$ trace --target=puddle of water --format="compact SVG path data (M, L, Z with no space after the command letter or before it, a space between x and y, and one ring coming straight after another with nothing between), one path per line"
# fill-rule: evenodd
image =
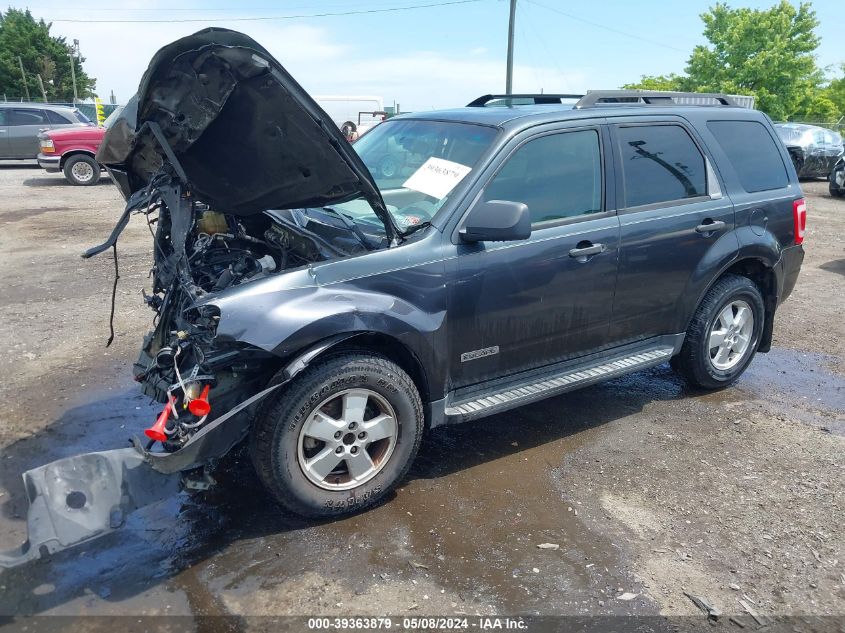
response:
M762 406L773 415L796 420L815 426L824 427L832 433L845 436L845 378L830 370L841 367L842 360L834 356L777 348L773 348L769 353L757 355L735 386L727 390L706 396L707 400L737 402L749 399Z
M338 578L362 591L374 582L428 580L473 604L489 604L504 611L588 613L595 609L598 597L607 600L606 612L618 607L609 597L621 586L635 590L621 552L602 532L591 531L575 513L577 500L567 498L561 466L566 457L601 431L602 424L629 424L629 416L653 409L666 416L668 403L690 396L712 403L761 402L771 411L814 423L841 424L845 403L845 380L828 370L838 359L775 349L771 354L758 356L735 388L704 395L690 393L666 365L470 424L438 429L426 439L406 483L389 501L363 514L333 522L316 523L284 515L268 498L243 454L228 457L217 475L221 484L207 493L180 496L132 515L125 529L83 547L70 550L1 578L0 613L60 611L85 599L97 613L152 611L169 603L196 615L219 615L227 612L222 595L244 595L311 572ZM50 430L8 446L0 463L0 483L13 494L3 500L3 513L22 528L20 472L70 454L118 447L153 420L158 409L132 387L85 393L51 425ZM559 550L538 550L539 543L558 543ZM619 604L624 612L652 607ZM53 583L49 593L32 590Z

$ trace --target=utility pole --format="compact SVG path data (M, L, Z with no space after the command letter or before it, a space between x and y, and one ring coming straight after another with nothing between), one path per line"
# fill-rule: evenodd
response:
M42 78L40 74L37 74L37 77L42 94L44 102L47 103L48 100L47 97Z
M67 53L70 60L71 71L73 87L74 97L73 104L75 105L78 100L78 96L76 80L75 75L75 61L72 53Z
M26 80L26 76L24 70L21 57L19 55L18 58L23 83L26 96L28 102L31 101L29 92Z
M517 0L510 0L510 12L508 30L507 63L506 68L506 94L512 94L513 70L513 58L514 36L516 5Z

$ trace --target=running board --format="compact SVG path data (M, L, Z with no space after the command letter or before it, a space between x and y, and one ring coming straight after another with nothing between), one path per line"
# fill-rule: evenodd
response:
M450 422L461 422L487 416L537 401L598 382L661 364L670 358L674 351L673 347L660 347L597 364L568 369L565 373L537 382L508 387L504 390L469 401L456 403L447 407L445 413Z

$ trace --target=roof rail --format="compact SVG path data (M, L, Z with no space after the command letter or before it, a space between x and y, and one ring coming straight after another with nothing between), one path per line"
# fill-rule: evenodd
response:
M589 108L609 104L682 105L715 105L739 107L733 98L725 94L636 90L591 90L573 106L578 109Z
M564 99L581 99L586 97L582 94L488 94L479 97L468 104L467 107L483 107L494 101L503 101L524 100L531 99L534 105L538 105L561 104Z

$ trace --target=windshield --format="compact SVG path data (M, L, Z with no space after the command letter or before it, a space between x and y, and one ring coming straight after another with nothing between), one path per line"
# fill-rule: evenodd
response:
M812 135L808 129L803 127L781 126L776 126L776 131L784 143L796 145L810 143Z
M457 122L426 121L397 119L380 124L361 137L353 146L368 168L400 230L404 231L429 221L445 202L458 183L468 175L497 133L496 128ZM361 200L354 200L346 203L335 205L336 209L346 214L354 220L381 226L380 222L368 204Z
M119 106L113 110L111 114L107 117L103 123L104 128L108 129L120 115L124 107L125 106Z

